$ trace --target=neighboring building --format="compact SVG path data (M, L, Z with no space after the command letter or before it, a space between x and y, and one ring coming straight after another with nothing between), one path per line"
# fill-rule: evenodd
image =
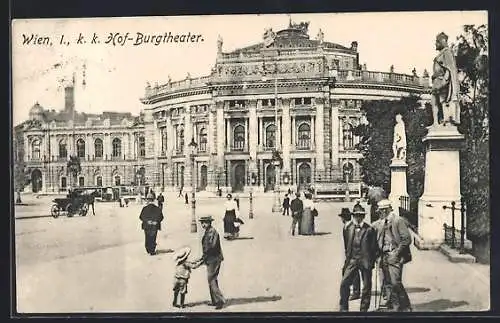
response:
M263 42L227 53L222 52L222 39L218 40L217 59L210 75L194 79L188 74L185 80L147 87L142 102L145 108L138 118L129 114L105 112L100 115L87 115L76 112L74 108L74 85L65 88L65 110L58 113L44 109L36 103L30 111L30 120L24 123L23 147L26 172L31 175L31 190L36 191L61 191L67 188L71 179L65 170L69 152L76 152L82 159L82 172L77 180L79 185L111 186L137 184L154 186L165 190L190 189L193 177L192 171L193 159L195 185L198 190L244 191L251 187L254 192L273 189L277 176L283 189L304 189L312 185L318 191L344 193L347 180L351 192L359 194L360 172L358 160L363 156L354 148L359 139L351 131L362 120L360 109L363 100L399 99L412 94L421 95L423 100L428 100L430 91L428 75L425 71L423 76L397 74L390 67L389 72L369 71L359 64L358 44L354 40L349 47L324 41L322 32L313 40L308 36L308 23L294 24L290 23L289 27L276 33L269 29L265 32ZM276 148L282 159L282 169L276 177L272 158ZM192 156L188 148L192 138L198 147Z
M25 189L34 192L65 192L71 184L72 177L67 172L67 162L70 154L74 153L78 155L81 161L82 171L77 178L76 186L110 186L138 184L145 184L145 146L144 127L140 117L135 117L128 113L104 112L98 115L79 113L75 110L74 94L76 85L72 84L65 86L65 106L64 111L46 110L37 103L29 111L29 119L20 125L16 126L16 134L22 133L21 139L15 141L20 148L15 150L24 162L26 173L30 175L30 185Z
M302 189L311 185L319 191L343 193L349 180L351 191L359 191L360 171L358 160L363 156L354 148L359 139L351 131L362 119L360 110L363 100L399 99L410 94L421 95L423 100L429 100L429 78L426 71L423 76L397 74L391 66L388 72L369 71L359 64L358 44L354 40L349 48L325 41L321 29L315 41L309 38L308 23L290 24L288 28L275 33L270 28L265 32L263 42L227 53L222 52L222 38L218 40L217 58L211 75L192 79L188 73L185 80L152 87L148 84L143 98L146 138L154 138L147 147L148 171L158 185L166 188L191 187L192 156L187 146L193 138L198 145L194 158L196 188L213 192L219 188L231 191L242 191L251 187L255 192L274 188L276 175L271 152L277 148L283 160L283 167L278 177L282 186ZM274 122L277 103L278 123Z

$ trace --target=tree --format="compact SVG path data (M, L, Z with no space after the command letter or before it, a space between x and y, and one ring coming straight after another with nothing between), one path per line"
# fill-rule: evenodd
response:
M472 25L465 25L462 34L457 37L457 43L451 46L455 53L460 82L461 123L458 130L465 135L465 148L461 153L461 191L467 206L467 236L474 242L476 256L484 260L489 260L490 213L489 206L490 199L489 184L489 89L488 26L484 25L476 27Z
M76 186L77 179L77 175L81 172L81 168L80 159L76 156L70 156L67 164L67 168L68 174L72 174L72 182L73 186Z
M361 124L354 129L354 134L360 136L360 142L357 147L364 157L359 161L362 168L362 179L365 184L382 187L387 192L390 188L390 166L393 155L392 147L393 141L393 134L396 114L401 114L405 123L407 142L407 154L406 161L408 165L408 194L414 199L420 197L423 192L425 152L425 147L422 140L426 133L426 127L432 123L429 105L424 109L420 109L419 97L413 95L396 101L386 100L379 100L365 101L361 108L366 117L368 124Z

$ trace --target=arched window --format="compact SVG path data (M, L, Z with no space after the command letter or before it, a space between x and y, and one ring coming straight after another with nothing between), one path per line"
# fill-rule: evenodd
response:
M206 151L207 145L207 131L205 128L201 128L199 132L199 151L203 151L202 152Z
M59 157L62 158L66 158L67 156L67 144L65 139L61 139L59 143Z
M79 186L81 187L85 185L85 178L83 177L79 177Z
M112 156L115 157L120 157L121 155L121 140L118 138L114 138L112 142Z
M245 141L245 130L244 126L240 125L238 125L234 128L233 135L233 149L236 150L242 150L244 149Z
M300 149L310 149L311 133L310 127L308 123L303 123L299 126L298 131L298 139L297 144L298 142L297 148Z
M276 144L276 128L274 124L273 124L266 126L266 147L270 148L274 148Z
M32 159L40 159L40 140L36 139L32 142L31 149L32 147Z
M102 187L102 176L97 176L96 179L96 186L101 187Z
M84 158L85 156L85 141L82 139L78 139L77 142L77 156L81 158Z
M103 156L103 143L102 139L98 138L97 138L94 143L95 153L95 157L98 158L102 158Z
M146 155L146 150L145 139L142 135L138 140L139 156L141 157L145 157Z
M349 180L349 182L353 181L354 175L354 167L352 163L348 162L344 164L342 168L343 172L343 180L345 181Z
M354 141L353 128L351 124L347 122L345 122L343 128L343 145L345 150L349 150L354 148Z
M184 148L184 130L181 126L181 128L178 128L177 135L177 143L176 141L177 146L176 148L177 152L182 152Z

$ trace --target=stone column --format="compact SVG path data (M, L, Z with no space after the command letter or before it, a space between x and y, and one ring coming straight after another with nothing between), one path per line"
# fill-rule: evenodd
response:
M284 101L282 105L282 129L283 129L282 133L283 135L282 140L283 162L283 172L290 172L290 148L291 142L290 109L290 103L285 101ZM294 100L290 100L290 102L292 101Z
M331 133L332 153L332 165L336 167L338 166L339 158L339 121L339 108L338 104L332 104L332 115L331 119L332 127Z
M311 147L314 151L315 148L316 138L315 124L315 120L314 116L310 116L311 128Z
M316 141L316 169L319 171L324 171L325 168L324 163L324 104L323 99L315 99L314 104L316 108Z
M444 241L443 223L451 224L451 211L447 209L443 210L443 206L450 206L453 200L459 208L461 195L460 188L460 168L459 151L463 148L464 136L459 133L454 125L445 127L438 125L430 128L428 133L423 140L426 145L425 176L424 187L424 192L418 203L418 236L415 240L415 245L420 249L437 249ZM455 212L455 226L460 228L461 224L460 219L460 212Z
M245 134L244 133L245 138L244 151L246 152L248 151L249 141L248 131L249 123L248 118L244 118L245 122L244 126Z
M231 132L231 126L230 119L228 118L225 119L226 129L226 150L227 152L231 151L232 142L231 137L232 139Z
M250 158L252 158L255 162L256 160L257 146L257 137L259 134L258 135L257 122L256 106L257 102L255 101L250 101L249 112L249 144L248 142L249 152ZM254 171L256 170L252 170L250 171Z
M399 215L400 196L408 197L407 189L407 185L406 172L408 166L404 160L399 160L393 158L390 166L391 172L391 188L390 193L388 198L392 203L394 211Z
M193 134L191 119L191 115L190 106L185 106L184 123L184 153L185 161L184 166L185 164L184 175L184 192L191 192L192 188L192 179L193 173L192 171L193 165L191 161L190 150L189 145L191 141Z

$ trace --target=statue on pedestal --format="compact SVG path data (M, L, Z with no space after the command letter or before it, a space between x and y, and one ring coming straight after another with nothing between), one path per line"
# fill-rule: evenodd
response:
M397 160L406 161L406 140L405 125L400 114L397 114L395 118L396 119L396 123L394 127L393 146L393 153L394 155L393 160Z
M222 53L223 40L221 36L219 35L218 34L217 45L217 53Z
M432 87L432 94L431 101L433 112L434 121L433 126L436 126L440 124L445 125L448 123L455 124L459 123L460 111L458 100L459 87L458 74L455 59L453 54L447 43L448 36L442 32L436 36L436 48L439 52L435 58L433 64ZM441 111L443 118L439 120L438 115L439 111Z

